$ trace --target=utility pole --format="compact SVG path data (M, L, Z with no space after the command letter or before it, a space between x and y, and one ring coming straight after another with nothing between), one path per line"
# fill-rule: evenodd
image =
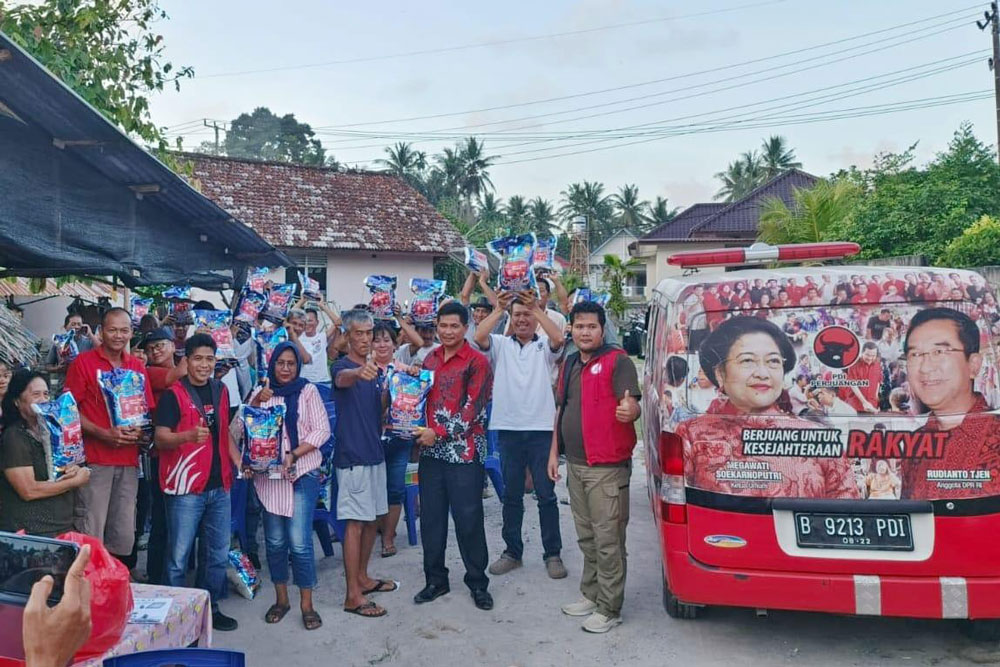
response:
M217 121L207 119L203 119L203 123L205 127L212 128L214 131L214 147L216 156L220 154L220 139L219 134L220 130L225 130L225 126L220 126ZM998 115L998 122L1000 122L1000 115ZM998 110L998 114L1000 114L1000 110Z
M993 73L995 93L995 101L997 122L998 154L998 160L1000 160L1000 18L998 18L998 9L997 2L990 2L990 11L984 12L984 20L975 22L981 30L985 30L987 26L991 26L992 44L992 57L989 61L989 66Z

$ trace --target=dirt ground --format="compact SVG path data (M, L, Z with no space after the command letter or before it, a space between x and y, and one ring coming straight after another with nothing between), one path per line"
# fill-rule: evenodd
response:
M745 609L711 609L696 621L675 621L666 616L662 608L659 553L646 490L641 445L637 449L632 484L632 516L628 535L629 569L623 625L605 635L591 635L580 630L580 620L561 615L559 605L577 599L581 562L568 505L560 505L564 559L571 576L558 582L547 578L542 561L537 511L531 496L526 496L524 567L504 577L492 577L490 588L496 603L492 612L476 610L462 581L463 569L454 540L449 544L448 565L451 570L451 593L427 605L416 606L411 598L423 585L420 546L407 546L405 525L401 524L398 555L389 559L374 558L372 573L402 581L401 591L376 596L390 613L382 619L366 619L341 612L344 594L343 569L339 544L333 557L318 559L319 584L314 596L325 627L311 633L303 630L294 592L292 612L277 626L263 623L263 614L274 598L267 582L253 602L231 594L221 607L240 621L239 631L215 634L214 646L246 651L249 666L306 664L367 665L485 665L489 666L606 665L810 665L959 665L1000 663L1000 653L991 646L976 645L965 639L953 623L846 617L773 611L764 619ZM492 559L502 551L500 504L495 494L485 501L487 533ZM566 489L561 483L556 493L566 500Z

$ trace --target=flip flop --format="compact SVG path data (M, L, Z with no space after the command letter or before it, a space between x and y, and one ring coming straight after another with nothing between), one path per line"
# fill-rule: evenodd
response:
M397 549L394 545L392 546L383 546L381 553L381 558L388 558L393 556L397 554Z
M269 624L279 623L290 610L290 606L282 606L274 603L267 611L265 615L265 622Z
M385 616L388 612L383 608L379 607L374 601L369 601L355 608L344 608L345 612L361 616L367 618L375 618ZM370 610L378 610L374 613L364 613Z
M314 630L320 628L322 625L322 620L318 613L314 611L302 613L303 624L306 630Z
M392 580L378 580L376 585L370 589L363 591L363 595L368 595L374 593L381 593L394 592L400 588L400 583Z

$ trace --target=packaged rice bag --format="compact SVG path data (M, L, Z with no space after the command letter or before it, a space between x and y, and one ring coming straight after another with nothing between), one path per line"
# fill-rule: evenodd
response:
M487 247L492 254L498 258L500 265L498 280L498 290L503 291L514 291L537 290L534 272L531 270L533 254L536 242L535 235L532 233L519 236L510 236L496 239L488 243Z
M316 301L323 301L323 296L320 287L319 282L300 271L298 275L301 288L301 293L307 300Z
M387 420L387 430L390 434L406 438L414 438L416 430L426 426L425 410L426 404L426 397L433 383L434 373L429 370L423 369L415 376L389 365L387 377L389 396L389 406Z
M393 311L396 301L395 291L397 286L397 276L369 275L363 282L371 294L369 303L374 319L389 320L394 319Z
M263 318L279 325L285 321L293 304L296 288L295 284L281 284L272 286L267 295L267 299L262 313Z
M255 407L245 404L240 407L244 429L243 461L253 471L275 477L281 477L281 436L286 407L282 404L269 407Z
M59 363L64 365L73 361L79 355L79 349L75 339L75 332L70 331L62 334L56 334L52 336L53 343L53 347L56 351Z
M144 298L133 296L130 299L130 307L133 326L138 327L142 318L150 313L153 302L153 298Z
M237 592L246 599L253 600L260 587L261 582L256 569L247 555L238 549L229 550L228 557L227 578Z
M235 306L233 314L234 321L240 321L245 322L252 326L256 324L259 316L264 309L267 302L267 296L263 293L244 288L240 293Z
M579 288L576 292L573 300L573 304L584 302L593 302L605 308L610 300L610 294L608 293L594 291L588 288Z
M191 286L174 286L162 292L162 297L168 301L168 313L173 316L175 323L181 325L188 325L192 324L192 319L191 312L192 304L190 300Z
M267 277L270 270L266 267L254 267L249 271L246 286L249 290L263 294L266 293L270 286L270 282Z
M266 373L272 353L279 343L289 340L287 329L284 327L280 327L273 331L259 331L256 338L258 354L258 367L261 373Z
M472 271L477 273L489 269L488 259L485 253L472 247L465 247L465 265Z
M446 281L433 279L413 278L410 282L410 287L415 296L409 307L409 312L414 324L423 325L433 324L437 315L438 307L447 287Z
M219 360L232 360L236 358L235 341L229 324L230 316L229 311L215 310L193 310L194 325L198 328L207 328L217 347L216 356Z
M55 480L61 478L67 468L72 465L83 465L85 461L80 417L76 401L71 393L66 392L51 401L33 404L32 408L42 419L50 434L51 450L50 471L50 479Z
M97 370L97 379L105 399L112 426L125 428L132 427L146 427L151 423L145 390L146 377L142 374L126 368L116 368L110 371Z
M555 267L555 252L557 240L554 236L547 238L537 239L533 254L532 267L534 270L538 270L544 273L553 271Z

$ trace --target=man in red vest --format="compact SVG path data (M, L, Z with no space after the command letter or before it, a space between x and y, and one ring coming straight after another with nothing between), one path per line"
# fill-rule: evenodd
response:
M558 470L560 449L564 451L567 459L567 482L572 510L584 563L580 587L584 599L563 606L561 611L571 616L587 616L582 628L588 632L603 633L620 624L625 585L626 565L625 537L629 514L629 490L632 452L637 440L633 422L640 417L638 377L635 367L623 349L602 343L606 318L603 307L591 302L575 304L570 314L572 338L579 351L568 357L560 374L557 391L557 413L547 472L554 481L560 478Z
M229 435L229 397L225 385L214 377L217 346L210 335L198 332L184 342L188 374L165 390L157 405L154 440L159 454L159 484L164 494L168 533L168 551L166 559L166 579L170 586L185 587L188 562L196 537L200 538L205 559L195 585L210 592L214 630L236 630L237 621L219 612L218 601L225 593L227 585L226 568L231 532L229 491L234 477L233 467L240 464L240 455Z

